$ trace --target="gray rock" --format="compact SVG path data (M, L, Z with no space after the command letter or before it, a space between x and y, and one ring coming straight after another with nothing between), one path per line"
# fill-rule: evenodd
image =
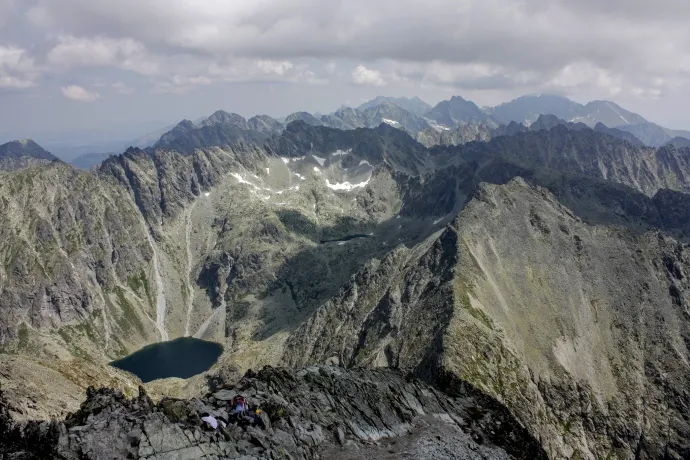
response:
M39 448L53 456L90 459L113 458L181 459L242 457L310 459L315 458L334 458L326 454L354 446L361 448L371 445L392 442L427 433L430 426L446 427L469 441L472 436L484 438L485 448L492 452L504 452L502 458L509 458L506 449L516 458L546 458L536 442L518 425L514 425L512 435L515 441L502 447L492 441L503 442L491 432L492 424L461 428L444 410L450 411L459 418L470 417L465 411L476 403L471 398L455 399L430 391L420 382L407 380L394 371L345 371L340 368L312 368L297 374L284 370L265 368L257 374L247 375L241 383L243 391L256 393L256 403L282 428L266 429L261 425L232 425L221 431L201 430L201 420L182 420L174 422L166 416L161 405L133 413L135 400L129 400L104 389L91 391L81 410L55 427L55 437L45 437L47 422L18 425L0 425L1 429L22 427L15 443L0 447L0 455L23 452L38 453ZM429 455L420 452L419 458L444 458L432 453L446 448L446 442L428 436L425 441ZM285 400L294 415L287 420L268 403L275 395ZM410 397L415 405L426 404L429 413L440 415L441 419L411 417ZM352 444L341 427L349 426L355 440ZM177 400L175 404L193 406L195 401ZM334 431L336 436L325 436ZM41 429L28 429L34 425Z

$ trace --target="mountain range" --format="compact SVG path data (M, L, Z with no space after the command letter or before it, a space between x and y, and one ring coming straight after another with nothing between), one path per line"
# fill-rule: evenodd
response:
M66 455L97 457L99 439L110 439L126 455L146 457L208 449L216 455L228 455L226 442L194 432L194 413L216 410L225 392L249 388L279 415L261 429L231 432L229 439L249 456L253 444L263 452L287 451L305 458L336 458L348 447L366 449L370 458L386 458L373 442L386 442L387 450L423 439L422 459L447 449L480 449L484 458L687 458L690 454L690 245L690 149L678 140L651 147L623 127L640 125L640 119L610 103L568 104L560 98L536 96L484 110L457 96L418 115L389 99L319 117L301 111L280 122L264 115L248 119L221 110L198 122L182 121L147 149L132 147L88 172L56 160L29 140L0 147L5 157L27 159L0 172L0 434L16 433L14 452L36 446ZM147 345L185 336L220 342L225 350L213 370L184 381L173 379L146 384L107 364ZM123 394L90 388L86 402L82 395L89 386L121 387ZM74 414L53 425L26 420L62 417ZM608 126L619 115L635 125Z
M300 120L312 126L325 126L341 129L374 128L383 123L406 131L426 146L439 145L456 145L472 141L485 141L498 135L511 134L528 128L543 115L551 115L570 123L580 123L599 130L615 129L618 136L636 144L658 147L671 142L678 146L690 138L690 131L671 130L647 121L641 116L626 110L610 101L594 101L583 105L557 95L537 95L521 97L494 107L479 107L472 102L456 96L433 107L418 98L400 98L379 96L354 108L344 106L332 113L325 115L296 112L280 120L265 115L255 116L247 120L242 116L220 110L208 117L203 117L194 121L184 120L176 125L143 136L130 145L139 148L169 148L188 153L197 148L245 142L264 142L271 136L280 133L290 122ZM97 166L115 151L101 153L85 154L69 160L71 164L86 169Z
M674 140L676 144L684 139L690 139L690 131L670 130L647 121L641 116L626 110L610 101L595 101L582 105L561 96L547 95L524 96L498 106L481 108L472 102L455 96L432 107L417 98L396 98L380 96L355 108L343 107L330 114L317 116L304 112L297 112L287 116L282 123L265 115L261 117L270 125L258 130L267 135L277 134L290 122L301 120L312 126L325 126L340 129L374 128L383 123L402 129L428 146L439 144L459 144L474 140L487 140L495 135L510 134L527 129L543 115L551 115L570 123L580 123L598 130L613 129L617 136L635 144L658 147ZM248 125L244 118L234 114L235 119L221 118L221 123L214 123L217 129L224 125L233 132L222 135L200 131L189 135L198 137L191 145L204 146L218 145L224 141L242 140L256 141L265 136L253 132L257 129ZM162 146L176 136L166 133L157 146ZM169 144L179 150L187 150L184 146ZM246 131L241 134L236 128ZM209 141L203 140L208 135Z

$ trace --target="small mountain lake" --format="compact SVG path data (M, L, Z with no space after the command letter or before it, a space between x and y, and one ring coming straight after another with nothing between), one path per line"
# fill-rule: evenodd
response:
M223 347L219 344L188 337L184 337L170 341L158 343L147 346L124 358L111 362L111 366L133 373L144 382L149 382L153 380L173 377L188 378L201 373L207 370L216 363L223 351Z
M336 239L321 240L320 243L323 244L335 242L344 242L349 241L355 239L364 238L368 238L372 236L374 234L355 234L353 235L349 235L342 238Z

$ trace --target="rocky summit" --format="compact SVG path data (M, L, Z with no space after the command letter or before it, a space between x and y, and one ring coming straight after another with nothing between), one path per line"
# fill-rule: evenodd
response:
M0 446L0 458L24 459L45 458L80 459L122 458L171 459L269 458L274 459L353 459L388 458L431 459L458 458L492 460L515 459L547 459L538 442L505 411L496 411L491 400L479 398L453 398L417 381L407 379L393 371L344 370L330 367L311 367L297 372L267 368L257 373L249 373L232 387L216 381L213 391L202 397L185 400L166 398L155 405L140 386L138 396L130 398L115 390L89 388L80 409L68 415L64 421L13 423L8 418L5 403L0 398L0 433L4 442ZM245 397L250 405L261 407L261 412L255 422L247 424L232 421L230 401L239 394ZM226 425L213 428L200 418L205 415L231 421Z
M11 157L36 157L0 172L0 458L326 458L617 459L690 458L690 247L690 149L679 142L652 148L622 127L608 127L590 114L642 122L615 105L574 106L558 98L523 99L491 111L457 97L430 110L418 101L380 98L355 109L342 108L330 115L293 114L280 122L264 115L247 119L221 110L198 122L180 122L153 147L110 156L90 172L11 146ZM221 344L222 354L211 368L190 378L169 378L143 383L137 376L108 365L143 348L185 337ZM259 421L212 430L200 419L205 413L228 419L229 401L240 393L263 410ZM540 113L550 108L566 119Z

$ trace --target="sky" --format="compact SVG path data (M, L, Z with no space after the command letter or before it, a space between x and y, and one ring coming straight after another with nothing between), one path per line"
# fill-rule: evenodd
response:
M328 113L343 105L355 106L378 95L417 96L433 104L457 94L480 105L495 105L525 94L544 93L563 94L579 102L607 98L668 128L690 129L690 1L681 0L137 0L0 0L0 141L28 137L49 143L105 143L139 136L185 118L194 119L221 109L247 116L263 114L279 117L300 110Z

